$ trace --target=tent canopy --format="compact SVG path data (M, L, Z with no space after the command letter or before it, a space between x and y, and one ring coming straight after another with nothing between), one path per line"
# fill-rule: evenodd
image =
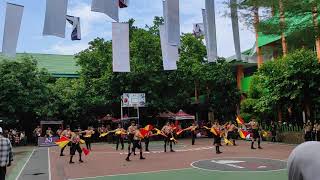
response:
M167 118L168 119L173 118L177 115L176 114L170 111L164 111L166 112L158 113L160 114L156 117L161 118Z
M40 121L40 125L62 125L63 123L63 121Z
M175 116L175 120L195 120L195 116L185 113L183 110L178 110L180 111L176 113Z

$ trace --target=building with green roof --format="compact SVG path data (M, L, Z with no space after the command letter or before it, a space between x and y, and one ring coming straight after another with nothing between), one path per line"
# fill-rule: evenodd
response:
M76 60L74 55L68 55L48 54L28 53L17 53L17 57L20 57L26 54L30 55L36 59L39 68L45 68L54 77L75 78L79 77L79 73L80 67L77 65Z

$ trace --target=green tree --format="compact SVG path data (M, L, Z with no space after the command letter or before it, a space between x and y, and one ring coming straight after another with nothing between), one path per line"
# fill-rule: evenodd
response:
M250 85L253 87L257 86L260 96L256 96L256 91L249 91L249 97L257 100L253 108L253 113L270 113L274 110L280 107L283 110L296 110L299 114L302 110L306 112L308 118L310 118L317 109L318 105L318 98L320 83L319 79L320 71L320 67L316 60L315 62L316 57L314 52L303 49L302 50L298 50L291 53L287 56L276 60L277 61L271 61L264 64L255 75L259 82L255 81ZM243 110L245 110L244 106Z
M0 114L8 117L13 118L20 120L21 125L27 129L32 127L32 124L38 123L36 118L41 115L42 107L48 103L48 99L50 92L47 86L50 77L46 70L41 69L39 70L37 66L36 60L30 56L26 55L16 60L8 59L4 57L0 57Z

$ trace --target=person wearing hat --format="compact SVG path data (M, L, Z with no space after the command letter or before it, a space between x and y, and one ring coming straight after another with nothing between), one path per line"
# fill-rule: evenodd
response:
M3 135L3 131L1 127L0 128L0 163L0 178L1 180L5 180L6 173L7 167L11 166L11 162L13 161L13 156L12 147L11 143L9 139L4 137Z

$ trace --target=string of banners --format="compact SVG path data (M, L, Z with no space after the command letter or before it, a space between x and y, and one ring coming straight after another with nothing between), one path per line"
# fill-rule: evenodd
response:
M112 25L112 41L113 63L113 72L130 72L129 26L129 24L119 22L119 9L129 7L129 0L92 0L91 11L105 14L113 20ZM164 70L176 70L179 58L180 34L180 17L179 0L163 0L163 10L164 24L159 26L163 64ZM80 18L67 14L68 4L68 0L46 0L46 8L43 31L43 36L53 36L65 38L66 22L70 23L72 26L71 40L81 40ZM208 62L213 62L217 60L217 42L216 33L215 10L215 0L205 0L205 9L202 9L203 22L194 24L194 28L193 32L196 37L204 37L206 43L207 53L207 58ZM7 3L3 38L2 53L8 56L15 57L16 51L23 14L24 6L10 3ZM236 6L231 6L231 14L235 48L237 59L241 59L238 19ZM235 4L237 0L230 0L230 2Z

